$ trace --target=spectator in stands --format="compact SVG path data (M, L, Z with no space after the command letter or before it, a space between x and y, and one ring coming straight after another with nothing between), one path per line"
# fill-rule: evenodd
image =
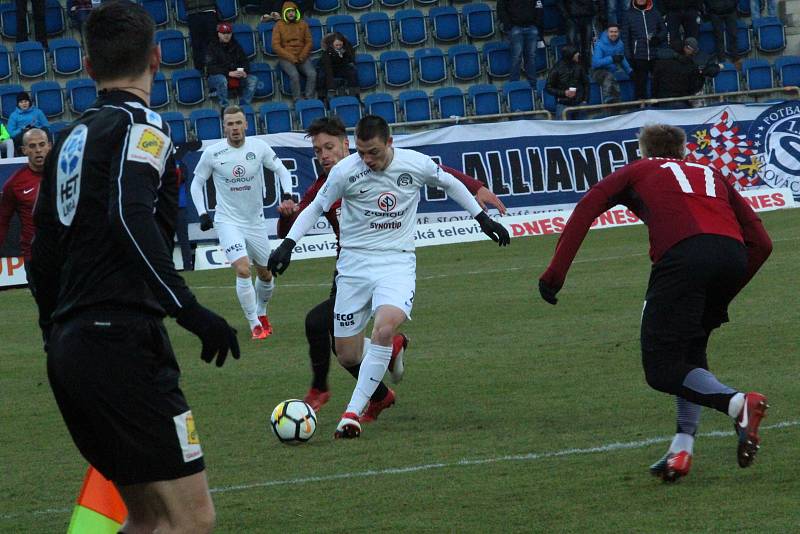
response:
M301 99L300 71L306 77L305 98L313 98L316 86L316 72L310 58L312 43L311 33L308 24L301 17L301 13L294 1L285 1L282 8L282 17L273 28L272 41L273 50L279 58L279 64L281 68L290 78L292 97L296 100Z
M763 2L760 0L750 0L750 13L752 19L756 19L761 18L761 9L765 3L767 8L767 13L769 17L777 17L777 0L763 0Z
M625 56L625 48L620 38L620 30L617 23L609 23L607 30L600 35L595 46L592 58L592 79L599 84L606 103L615 103L620 101L620 86L614 75L619 72L624 72L630 76L632 70Z
M194 68L204 73L208 44L215 40L216 29L218 20L216 4L215 0L177 0L183 2L186 10L187 16Z
M5 126L1 121L0 123L0 157L10 158L14 157L15 149L13 140Z
M622 11L624 17L624 13L628 10L630 6L630 0L607 0L607 23L618 23L619 19L620 11ZM607 25L601 24L600 27L603 27Z
M687 38L698 38L699 26L698 21L700 14L702 0L662 0L661 4L665 12L666 25L669 39L670 46L675 43ZM683 35L681 38L681 26L683 29Z
M524 66L527 78L532 81L536 79L535 57L538 42L543 34L541 30L544 12L542 0L497 0L497 15L504 32L510 35L511 47L511 60L510 81L520 80L520 73L524 58Z
M48 47L45 18L46 8L46 4L45 0L30 0L32 8L34 25L35 39L41 43L45 49ZM28 0L16 0L16 42L21 42L28 41L29 31L27 22Z
M545 89L548 93L556 97L557 104L556 109L556 118L560 118L564 107L580 105L587 100L589 92L589 83L586 70L581 63L580 53L574 45L568 44L561 48L561 58L554 66L548 74Z
M240 90L239 105L250 104L258 83L257 76L249 76L250 64L248 59L240 44L232 36L232 28L229 23L223 22L217 25L217 38L208 45L206 60L206 66L208 73L208 84L210 89L215 91L220 105L224 110L228 105L228 89Z
M338 80L343 80L347 85L349 94L360 98L358 77L355 65L355 53L352 45L342 33L334 32L326 35L322 41L323 54L320 58L317 76L317 82L321 100L336 92Z
M94 5L93 0L67 0L66 9L69 17L72 23L72 26L80 32L82 37L84 24L90 13Z
M705 83L705 78L712 78L718 74L720 70L719 65L712 61L709 55L700 51L697 39L690 37L682 41L674 41L671 47L659 50L659 57L656 61L653 76L653 97L658 98L664 98L688 96L696 94L702 90ZM689 107L689 102L671 102L661 105L667 108L682 108Z
M9 134L13 139L16 147L21 149L23 135L29 128L39 128L45 131L49 135L49 129L50 125L44 113L37 107L32 105L30 97L28 93L24 91L17 94L17 107L9 116L7 129Z
M738 55L736 51L737 15L737 0L705 0L706 11L711 21L713 28L715 40L717 60L724 63L726 55L733 63L738 61ZM726 54L725 45L725 38L724 34L727 34L727 40L729 47Z
M632 6L626 13L621 37L625 47L625 53L633 70L632 76L636 99L647 99L647 84L649 75L652 71L656 60L656 51L661 43L666 43L667 34L662 15L653 5L653 0L633 0Z
M285 0L245 0L244 4L245 12L249 13L253 12L258 13L262 13L261 22L266 22L271 20L276 22L282 18L281 15L282 7ZM310 13L313 7L313 0L294 0L295 4L301 13Z
M605 7L604 0L565 0L557 4L561 11L567 26L567 37L569 42L577 47L585 66L591 65L593 25L594 20L600 13L605 14Z

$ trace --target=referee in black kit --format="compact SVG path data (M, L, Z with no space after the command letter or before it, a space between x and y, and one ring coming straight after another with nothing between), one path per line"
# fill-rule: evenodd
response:
M99 100L63 133L46 162L34 218L36 230L31 263L32 286L39 309L51 387L67 427L81 454L118 488L130 514L120 532L131 533L158 531L203 533L212 531L215 519L200 443L191 411L179 387L179 368L162 320L165 315L176 316L178 324L201 338L203 360L221 366L230 352L234 358L240 357L236 333L223 318L199 305L173 266L171 250L177 212L177 183L168 128L148 106L152 81L161 59L154 41L154 22L140 5L126 0L107 2L91 13L86 26L86 70L98 84Z

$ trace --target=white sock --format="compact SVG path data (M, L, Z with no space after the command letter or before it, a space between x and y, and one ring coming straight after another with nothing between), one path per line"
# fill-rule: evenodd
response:
M371 346L371 342L370 338L365 338L364 340L364 344L362 354L362 361L364 360Z
M237 295L246 318L248 321L251 329L260 324L256 312L256 295L251 278L244 278L236 277L236 289Z
M377 388L383 377L389 365L392 350L391 346L385 347L371 343L370 347L361 363L358 379L350 401L345 412L352 412L356 414L361 414L366 407L370 398Z
M734 395L729 401L728 412L729 416L735 419L739 416L744 406L745 399L745 395L740 392Z
M686 451L690 454L694 453L693 452L694 436L684 433L676 433L669 448L668 452L672 453L676 453L682 451Z
M256 300L256 312L258 316L267 315L267 309L269 301L272 297L275 285L274 278L267 282L264 281L257 277L255 282Z

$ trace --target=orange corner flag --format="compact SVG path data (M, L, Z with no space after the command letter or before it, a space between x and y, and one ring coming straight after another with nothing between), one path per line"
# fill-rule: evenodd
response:
M105 478L93 467L89 466L66 534L116 534L127 516L127 510L114 484Z

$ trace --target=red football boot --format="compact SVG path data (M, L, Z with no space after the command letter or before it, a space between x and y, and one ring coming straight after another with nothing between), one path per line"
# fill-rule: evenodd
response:
M393 336L392 353L388 369L393 383L399 383L402 379L404 372L404 366L403 357L410 340L405 334L400 333Z
M673 482L684 476L688 475L692 462L692 455L687 451L680 451L676 453L668 453L657 462L650 466L649 470L651 474L660 478L666 482Z
M328 390L324 391L311 387L303 400L304 402L311 406L315 413L316 413L327 403L330 398L331 394Z
M262 327L266 333L265 337L270 335L273 333L273 329L269 321L268 316L264 315L259 315L258 319Z
M359 416L352 412L345 412L337 426L334 436L335 439L346 439L359 438L361 431L361 426L359 422Z
M744 405L735 423L735 428L738 436L737 460L740 467L745 468L751 465L760 447L760 439L758 431L761 420L765 417L768 408L767 399L764 395L756 392L748 392L745 396L745 400Z
M374 401L370 400L366 410L361 416L360 421L364 423L367 423L375 421L383 410L389 408L395 403L396 397L395 392L389 388L386 397L381 401Z

